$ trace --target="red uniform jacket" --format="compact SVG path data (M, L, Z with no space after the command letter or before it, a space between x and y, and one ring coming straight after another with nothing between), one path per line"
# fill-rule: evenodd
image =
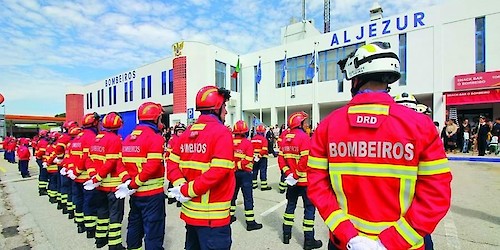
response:
M35 151L35 155L37 159L43 159L43 157L45 154L46 149L48 145L48 140L46 138L42 138L38 141L37 146Z
M102 182L96 189L108 192L114 192L116 187L126 180L128 177L124 167L120 159L121 157L122 142L120 136L112 132L104 131L96 135L94 144L90 147L90 157L93 161L93 165L96 170L96 174L94 176L94 182Z
M43 159L44 162L47 163L47 172L51 174L57 173L58 171L58 165L53 161L57 158L56 151L56 144L55 142L51 144L49 144L47 145L44 158Z
M214 115L201 115L196 123L191 126L184 132L173 146L167 165L169 181L175 186L183 184L181 188L182 195L193 198L182 204L181 217L188 225L216 227L228 225L230 221L229 213L231 200L234 193L235 185L233 143L231 133Z
M13 139L9 141L7 145L7 149L5 150L10 151L15 151L16 149L17 143L15 139Z
M307 186L307 162L309 153L310 143L310 137L301 129L295 128L291 130L283 133L282 141L280 143L280 150L278 158L278 164L280 168L285 174L286 177L290 174L293 174L294 179L298 180L297 186Z
M19 160L28 160L29 162L31 155L31 153L29 149L26 145L20 145L17 149L17 153Z
M235 169L250 172L253 170L253 153L254 151L252 143L247 138L243 137L235 137L234 139L233 137L234 155L234 163Z
M444 217L450 206L451 191L450 184L452 178L442 143L432 121L427 117L394 102L387 93L367 93L356 95L348 105L334 111L321 122L314 134L308 164L308 195L331 231L330 238L337 239L339 249L345 249L348 241L359 234L380 240L387 249L398 249L421 248L423 244L423 236L432 233L439 221Z
M122 161L125 166L125 168L132 179L130 185L130 187L138 190L132 195L137 196L150 196L165 192L164 191L163 186L165 178L164 175L165 171L163 162L164 144L164 137L154 128L147 124L139 124L123 142L121 151L122 155Z
M96 134L93 129L85 128L81 134L77 137L81 137L78 140L78 145L72 146L72 147L76 152L74 153L80 153L81 151L81 156L78 162L73 162L75 166L73 173L78 177L75 181L79 182L83 182L87 180L95 174L95 169L92 165L92 161L89 156L90 148L94 141ZM85 175L81 178L80 175Z
M83 137L83 132L73 138L68 147L68 156L66 165L68 170L72 170L77 177L74 181L80 183L82 183L89 179L89 175L86 169L82 167L83 168L78 168L77 165L82 163L83 151L83 146L82 141Z
M263 136L259 134L256 134L251 140L254 150L254 155L262 158L263 157L268 157L268 147L267 149L268 144L267 139Z

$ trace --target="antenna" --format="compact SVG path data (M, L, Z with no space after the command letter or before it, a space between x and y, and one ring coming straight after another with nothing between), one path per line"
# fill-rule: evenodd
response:
M330 0L324 0L324 33L326 33L330 32Z

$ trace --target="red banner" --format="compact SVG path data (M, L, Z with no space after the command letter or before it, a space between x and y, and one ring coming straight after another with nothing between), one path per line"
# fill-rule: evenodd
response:
M500 71L494 71L490 72L486 72L471 74L463 75L459 75L455 76L455 90L475 89L484 88L488 88L500 86Z
M446 105L457 105L470 104L493 103L500 102L500 89L488 89L484 90L478 90L464 91L448 93L445 94L446 98Z

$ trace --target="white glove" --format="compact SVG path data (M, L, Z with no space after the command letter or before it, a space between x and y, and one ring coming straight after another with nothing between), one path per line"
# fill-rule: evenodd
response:
M285 183L286 183L291 186L295 186L297 184L298 180L294 179L294 178L292 173L290 173L285 179Z
M192 199L190 198L192 197L186 197L182 194L180 190L181 190L181 186L177 186L169 189L168 190L176 199L178 201L182 203L186 202Z
M87 180L83 185L85 190L89 191L93 190L100 185L100 182L98 182L94 183L93 180L94 178Z
M62 159L56 158L52 161L54 162L52 163L59 164L62 162Z
M68 177L73 180L74 180L78 177L73 173L73 170L70 170L66 172Z
M42 168L45 168L45 170L48 166L49 165L45 162L42 163Z
M67 172L66 168L62 167L64 168L60 168L62 169L59 171L62 176L64 176L68 173Z
M350 250L387 250L379 240L376 241L364 236L356 236L349 241L347 245L347 249Z
M115 196L118 199L123 199L128 196L129 196L134 193L135 193L136 189L130 190L128 187L131 182L131 180L127 180L126 182L121 184L116 187Z
M254 158L254 162L258 162L260 159L261 158L257 155L255 155Z

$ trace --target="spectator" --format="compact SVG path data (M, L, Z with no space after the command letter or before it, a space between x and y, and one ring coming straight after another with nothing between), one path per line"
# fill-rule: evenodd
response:
M491 133L492 133L492 136L500 136L500 117L497 117L494 124L493 125Z
M447 122L446 129L445 128L446 134L446 138L445 136L446 142L445 146L447 153L449 149L450 151L451 152L455 153L455 152L457 144L457 135L458 127L455 123L453 119L449 119Z
M486 119L484 116L480 116L479 121L479 123L477 131L477 141L478 155L480 156L484 156L485 154L487 143L487 136L490 130L490 128L486 123Z

